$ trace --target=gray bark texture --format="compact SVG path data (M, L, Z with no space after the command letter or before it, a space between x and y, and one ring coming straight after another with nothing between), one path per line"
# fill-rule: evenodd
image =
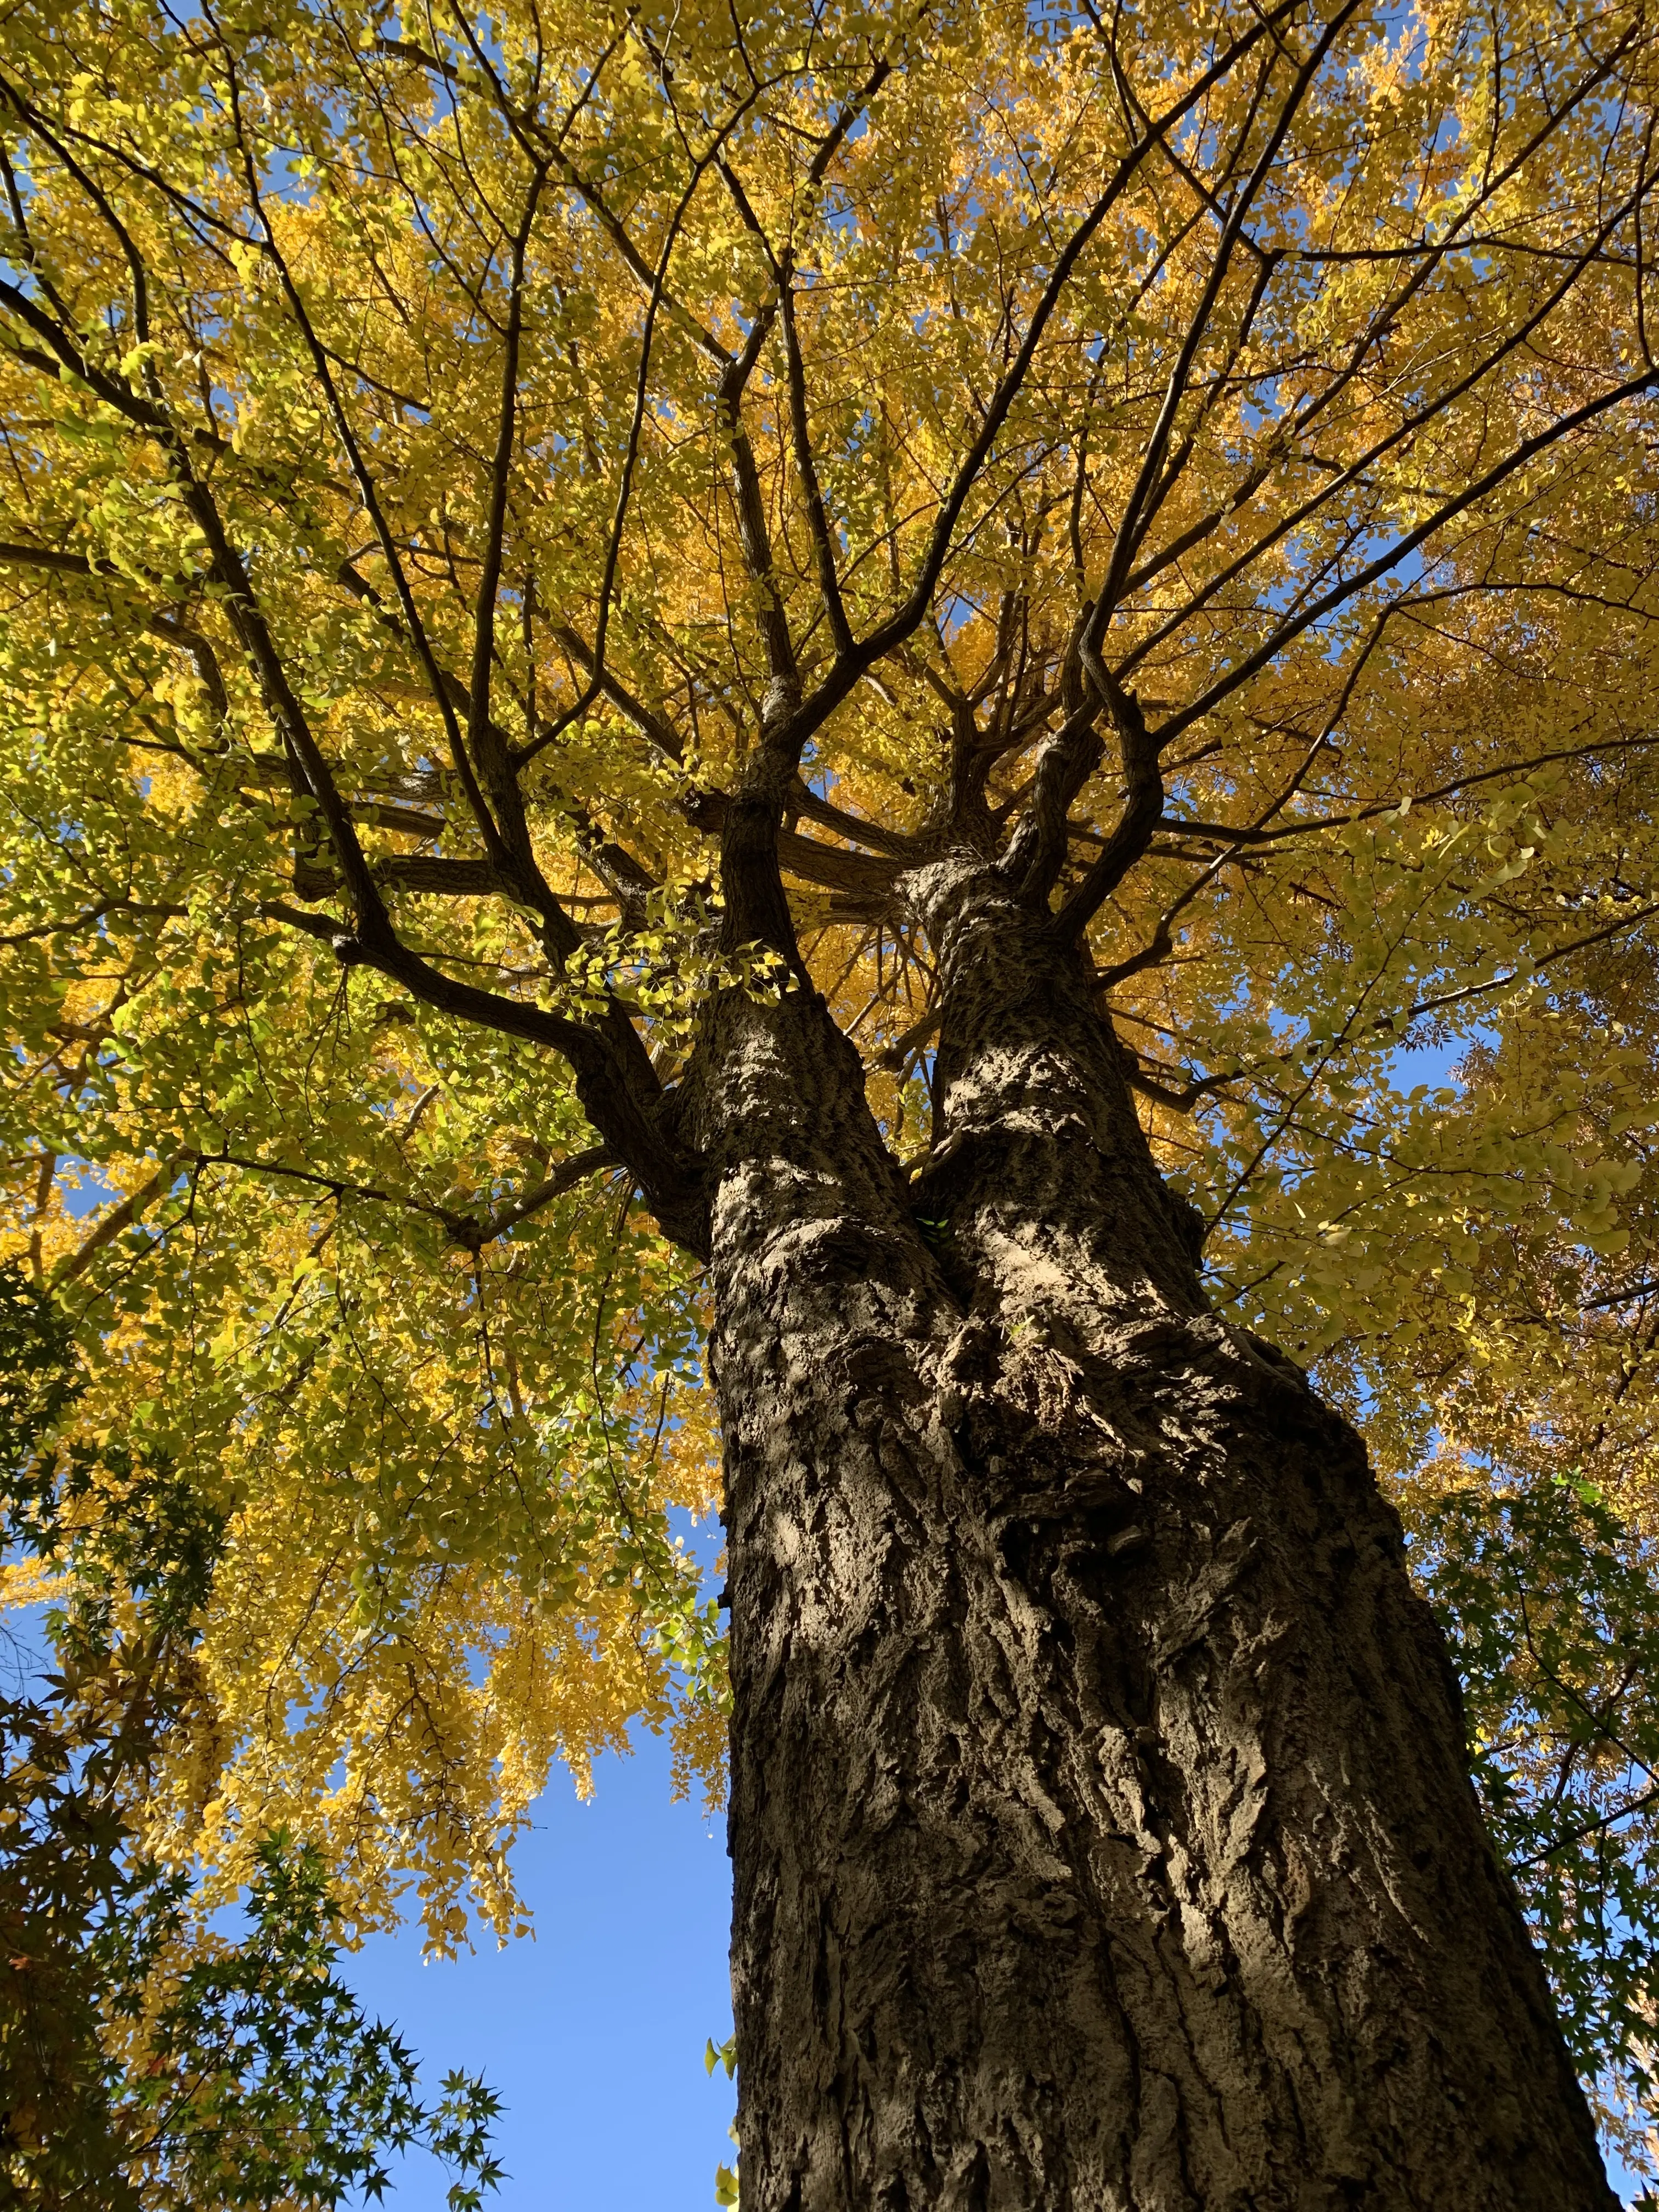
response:
M904 888L941 962L940 1139L922 1177L907 1183L866 1108L858 1058L809 990L764 1006L734 994L715 1011L701 1120L714 1174L714 1363L726 1438L732 1676L733 1966L744 2212L1577 2212L1615 2205L1514 1897L1489 1845L1465 1770L1458 1687L1358 1439L1284 1356L1207 1311L1194 1271L1191 1217L1160 1182L1086 976L991 868L964 860L919 870Z

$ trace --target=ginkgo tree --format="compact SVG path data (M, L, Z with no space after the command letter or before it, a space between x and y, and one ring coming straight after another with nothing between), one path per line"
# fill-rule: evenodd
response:
M1633 2156L1650 2095L1653 1423L1656 1234L1653 753L1655 27L1641 0L1212 0L590 5L16 0L0 64L7 1184L13 1249L75 1327L79 1370L62 1449L166 1468L217 1516L190 1700L131 1806L148 1849L233 1892L279 1829L315 1848L358 1925L415 1903L434 1943L518 1923L507 1847L556 1758L576 1771L637 1723L674 1729L684 1782L728 1768L742 2192L751 2208L1592 2207L1613 2203L1574 2059ZM730 1638L671 1516L720 1505ZM1472 1688L1468 1709L1401 1540L1403 1503Z

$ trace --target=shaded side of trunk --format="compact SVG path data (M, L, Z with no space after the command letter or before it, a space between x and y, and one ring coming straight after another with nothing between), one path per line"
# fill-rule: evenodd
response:
M1035 2212L1364 2207L1430 2212L1606 2212L1614 2203L1510 1892L1490 1851L1464 1771L1456 1686L1358 1442L1289 1362L1205 1310L1181 1206L1163 1189L1084 981L981 866L942 864L911 886L943 961L945 1138L918 1192L902 1186L865 1109L856 1058L811 996L724 1006L704 1119L715 1166L716 1363L726 1442L732 1613L734 1936L744 2199L749 2212Z

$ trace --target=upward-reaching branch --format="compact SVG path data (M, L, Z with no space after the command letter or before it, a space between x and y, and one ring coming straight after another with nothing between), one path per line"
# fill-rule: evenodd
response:
M490 693L494 666L496 604L501 574L520 392L520 361L523 329L526 252L539 205L546 175L544 164L532 170L520 219L510 241L507 319L503 335L500 403L495 451L492 456L481 573L478 584L466 736L468 751L479 764L515 869L532 896L547 890L535 861L512 750L490 720Z
M1235 196L1221 232L1212 265L1170 374L1162 406L1125 507L1087 635L1087 650L1097 655L1134 556L1170 487L1171 479L1161 482L1178 410L1186 394L1193 364L1229 274L1233 255L1249 216L1304 100L1345 26L1356 12L1360 0L1344 0L1295 74L1274 118L1254 169ZM1167 137L1168 125L1161 121L1153 135L1160 143Z
M927 616L963 514L1014 404L1024 391L1038 348L1083 255L1139 172L1154 141L1142 137L1126 151L1061 249L1033 308L1013 360L1002 375L939 506L915 577L902 604L857 645L851 657L839 659L793 717L790 736L797 752L868 669L906 641ZM1280 0L1220 52L1158 118L1158 129L1167 131L1187 117L1259 43L1294 12L1300 0Z

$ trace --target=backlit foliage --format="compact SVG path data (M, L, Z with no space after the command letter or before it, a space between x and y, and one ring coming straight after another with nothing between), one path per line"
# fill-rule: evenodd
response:
M120 1445L52 1447L78 1383L72 1349L54 1304L9 1265L0 1270L0 1523L7 1544L48 1571L59 1600L46 1616L52 1670L29 1693L0 1695L0 2191L8 2203L62 2212L200 2212L217 2205L331 2212L347 2195L378 2196L389 2177L385 2154L422 2143L451 2166L450 2212L476 2212L501 2172L487 2146L498 2102L478 2080L452 2073L433 2107L419 2100L416 2063L391 2029L368 2019L335 1969L338 1920L321 1850L275 1831L258 1844L241 1931L215 1921L189 1871L146 1849L130 1817L144 1805L143 1778L171 1734L185 1731L204 1694L199 1638L226 1522L187 1477Z

